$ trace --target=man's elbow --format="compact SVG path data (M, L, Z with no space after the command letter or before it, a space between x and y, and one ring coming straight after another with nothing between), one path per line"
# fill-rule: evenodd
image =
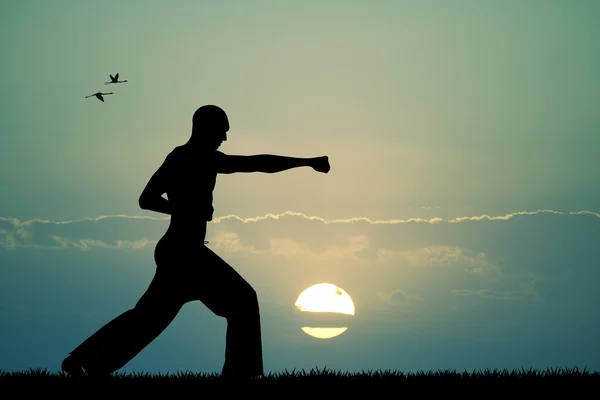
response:
M151 202L148 198L148 196L142 194L139 198L138 201L139 207L142 209L146 210L150 208L150 204Z
M276 172L272 165L263 156L258 155L256 156L249 156L244 162L239 164L237 167L238 172L249 173L271 173Z

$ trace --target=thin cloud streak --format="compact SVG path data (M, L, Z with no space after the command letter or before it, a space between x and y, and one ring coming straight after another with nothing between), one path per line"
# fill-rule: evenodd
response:
M458 223L468 221L480 221L484 220L493 221L507 221L517 216L528 215L546 214L565 215L593 215L600 219L600 213L596 213L591 211L572 211L567 213L554 210L539 210L535 211L522 211L496 216L491 216L486 214L471 216L466 216L447 219L437 217L429 218L423 218L417 217L405 219L392 219L376 220L366 217L354 217L328 220L322 217L316 216L310 216L303 213L291 211L287 211L277 214L269 213L262 216L250 217L245 218L232 214L214 218L210 223L217 224L227 220L236 220L243 223L254 223L267 220L278 220L284 217L300 217L307 220L316 221L326 224L346 224L363 222L372 225L389 225L413 223L425 223L429 224L450 223ZM135 219L161 221L169 221L171 217L137 216L119 214L114 215L110 215L91 217L81 219L64 221L55 221L36 218L20 222L19 219L0 216L0 221L8 222L15 227L25 227L36 223L61 225L78 223L83 222L97 222L107 219Z
M575 215L593 215L599 218L600 218L600 214L599 213L595 213L590 211L578 211L576 212L571 212L568 214Z
M5 221L10 223L16 226L27 226L35 223L46 224L50 224L61 225L78 223L85 222L97 222L106 219L138 219L162 221L166 221L170 220L170 217L137 216L126 215L122 214L117 214L115 215L109 215L103 216L89 217L81 219L64 221L60 221L46 220L38 218L27 220L22 222L16 218L9 218L0 216L0 221Z
M231 215L215 218L212 223L219 223L224 220L233 219L245 223L257 222L269 219L278 220L284 217L290 216L301 217L308 220L317 221L327 224L339 224L365 222L371 225L390 225L412 223L426 223L430 224L447 223L457 223L466 221L497 220L508 220L516 216L525 215L533 215L545 213L560 215L566 215L565 213L553 210L538 210L536 211L521 211L499 216L491 216L486 214L475 216L467 216L450 219L445 219L437 217L431 218L418 218L377 220L373 220L367 217L354 217L342 219L327 220L321 217L315 216L309 216L303 213L288 211L278 214L267 214L263 216L247 218L242 218L236 215ZM594 215L600 218L600 214L588 211L578 211L576 212L570 212L571 215L580 214L589 214Z

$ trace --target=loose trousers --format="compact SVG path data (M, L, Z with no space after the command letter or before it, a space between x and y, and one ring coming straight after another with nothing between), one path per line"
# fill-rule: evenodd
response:
M262 344L259 306L256 292L232 267L206 246L197 244L194 248L170 242L167 238L162 238L155 250L156 272L148 288L133 308L126 311L105 325L71 352L89 374L109 374L121 368L163 332L187 302L199 300L215 314L227 319L225 359L222 371L223 376L246 378L263 374Z

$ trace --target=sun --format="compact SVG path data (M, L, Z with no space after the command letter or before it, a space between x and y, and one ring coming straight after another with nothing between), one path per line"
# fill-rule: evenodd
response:
M336 285L329 283L320 283L311 286L304 290L299 296L295 304L296 308L301 312L326 314L327 313L351 316L355 316L355 305L348 293ZM313 337L321 339L329 339L340 335L346 331L348 327L305 327L301 328L303 332Z
M303 291L299 296L295 304L300 311L317 312L330 312L351 315L355 315L355 307L350 295L338 286L328 283L320 283L311 286Z
M347 330L347 327L335 328L320 328L302 327L302 330L309 335L321 339L327 339L332 338L338 336Z

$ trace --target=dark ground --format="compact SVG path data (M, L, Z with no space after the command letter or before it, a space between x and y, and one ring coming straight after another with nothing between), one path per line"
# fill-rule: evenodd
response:
M231 382L223 380L219 374L182 373L158 375L152 374L116 374L104 380L94 380L89 378L73 379L61 373L49 372L45 370L33 370L18 372L0 372L0 385L11 398L28 394L72 396L88 398L97 396L115 398L147 395L177 397L229 396L270 395L297 397L314 396L321 397L325 394L370 396L380 394L400 398L407 396L433 394L441 395L482 396L517 398L527 395L579 396L586 397L589 389L600 388L600 373L577 369L494 371L475 371L471 372L441 371L406 373L391 371L367 371L360 373L347 373L314 369L310 371L287 371L244 382Z

